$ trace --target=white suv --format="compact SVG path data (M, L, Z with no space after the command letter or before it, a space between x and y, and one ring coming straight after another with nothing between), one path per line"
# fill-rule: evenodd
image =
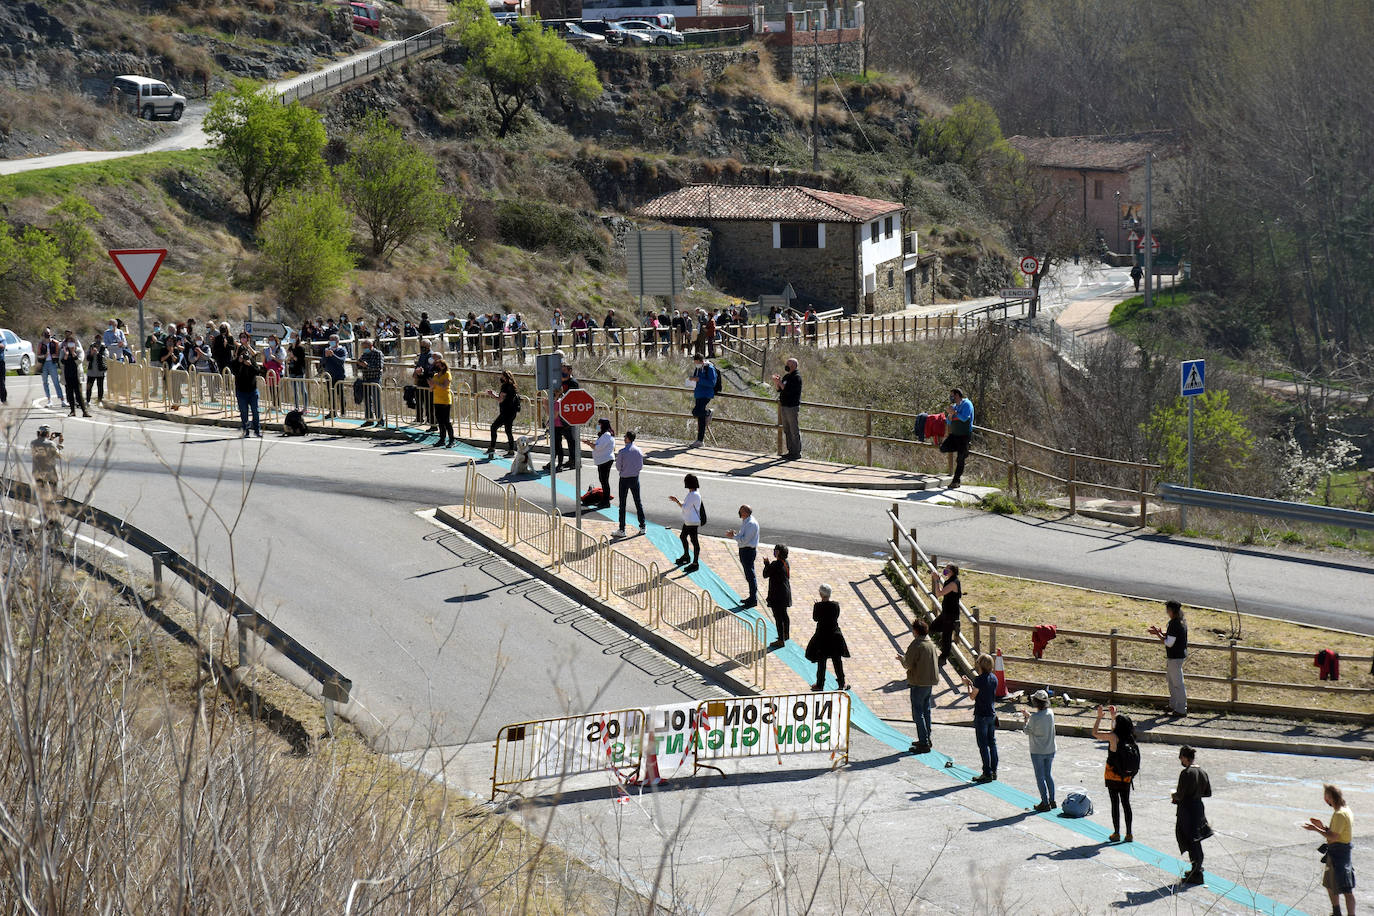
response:
M180 120L186 104L185 97L176 93L165 82L134 75L123 75L113 79L113 89L119 93L121 105L139 117L148 120L168 118L174 121Z

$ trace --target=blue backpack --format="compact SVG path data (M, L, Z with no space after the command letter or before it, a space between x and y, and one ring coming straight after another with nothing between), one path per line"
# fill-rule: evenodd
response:
M1079 818L1089 816L1095 813L1091 799L1084 792L1073 792L1066 796L1061 805L1061 812L1064 817Z

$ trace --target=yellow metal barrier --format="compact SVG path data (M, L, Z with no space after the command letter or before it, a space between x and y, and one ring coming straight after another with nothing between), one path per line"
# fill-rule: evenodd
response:
M656 590L657 603L657 618L659 622L677 631L695 643L694 653L702 657L706 655L707 635L710 628L709 597L707 593L689 588L674 580L661 579Z
M510 505L514 488L505 488L482 475L472 473L465 494L465 513L470 517L475 516L500 530L504 541L511 540L510 521Z
M512 544L527 544L542 554L550 564L556 567L559 556L556 543L558 526L558 519L550 509L544 509L525 499L513 496L514 490L512 486L513 530Z
M600 582L601 578L603 557L607 548L608 541L604 536L598 539L565 520L561 528L558 566L571 570L590 582Z
M612 711L518 723L502 727L496 738L492 782L492 800L499 791L510 791L507 787L542 779L559 779L581 774L610 770L620 782L637 773L641 757L646 719L641 709L623 709Z
M710 625L709 636L711 652L725 659L739 669L748 673L748 678L760 689L766 688L766 669L767 651L764 621L760 618L752 621L715 606L709 614Z
M655 625L654 583L657 577L657 568L655 564L648 566L612 548L607 550L605 592L623 599L645 612L647 623L651 627Z
M838 766L848 762L851 701L848 692L828 692L730 698L704 701L698 707L696 720L703 733L696 749L697 769L707 766L699 761L747 757L780 757L785 754L830 753Z

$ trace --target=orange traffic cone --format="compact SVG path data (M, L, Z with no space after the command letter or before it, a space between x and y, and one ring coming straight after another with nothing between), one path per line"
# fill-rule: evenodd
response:
M995 654L993 670L997 682L996 697L1001 698L1006 697L1008 693L1006 681L1004 664L1002 651L998 649Z
M656 753L651 752L641 764L641 773L626 781L631 785L654 786L660 785L664 781L659 770Z

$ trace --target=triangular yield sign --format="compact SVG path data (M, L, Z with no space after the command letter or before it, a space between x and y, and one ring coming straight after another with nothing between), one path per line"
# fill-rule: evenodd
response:
M781 295L782 295L784 299L789 301L798 297L791 283L789 281L786 285Z
M1185 390L1193 390L1202 388L1204 384L1199 374L1196 366L1190 367L1188 375L1184 385Z
M143 299L162 262L168 253L166 249L134 249L132 250L109 250L109 254L129 286L139 300Z

